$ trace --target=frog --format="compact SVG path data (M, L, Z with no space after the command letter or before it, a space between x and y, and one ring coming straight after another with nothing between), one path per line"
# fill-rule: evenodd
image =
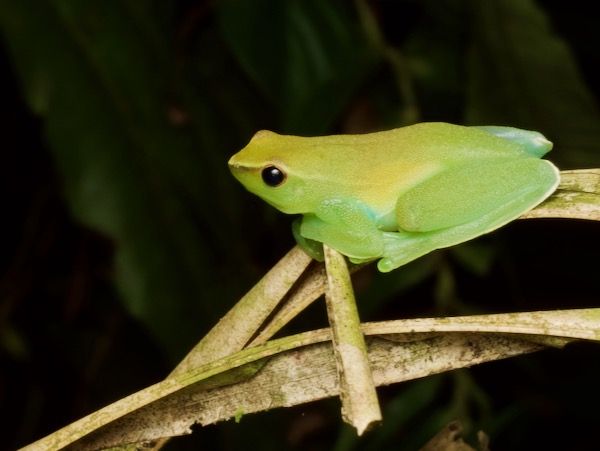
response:
M361 134L344 134L310 137L279 134L268 130L258 131L246 146L230 158L228 164L232 174L245 188L285 214L300 215L292 224L292 232L299 246L313 258L323 261L323 243L346 256L353 263L359 264L376 260L380 272L389 272L435 250L453 246L491 232L516 219L542 202L555 191L560 181L560 173L556 166L543 157L554 145L539 132L504 126L468 126L439 122L424 122L384 131Z

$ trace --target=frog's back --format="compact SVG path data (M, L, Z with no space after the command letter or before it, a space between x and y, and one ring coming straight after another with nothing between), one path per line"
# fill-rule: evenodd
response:
M343 188L381 211L391 208L384 200L393 199L430 177L454 167L479 160L498 160L526 158L538 158L542 155L534 155L526 146L514 139L498 136L499 131L505 132L504 128L497 127L491 131L484 128L462 126L445 123L422 123L387 131L358 135L336 135L324 137L322 142L312 142L322 149L326 149L327 166L336 168L336 180L344 180Z
M384 161L390 162L397 158L403 158L410 160L433 159L437 161L449 161L467 158L471 159L497 157L501 158L506 157L510 158L521 157L527 158L534 157L539 158L551 148L551 144L539 133L523 131L506 127L470 127L438 122L421 123L391 130L363 135L350 135L356 144L356 151L363 153L378 160L378 156ZM542 146L528 145L528 142L536 143L542 141L545 146L543 151L538 149Z

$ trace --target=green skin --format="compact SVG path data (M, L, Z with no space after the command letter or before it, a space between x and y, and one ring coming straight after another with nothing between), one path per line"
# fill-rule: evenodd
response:
M555 190L560 180L559 171L553 164L540 158L552 148L552 144L539 133L506 127L467 127L443 123L423 123L392 130L362 135L337 135L318 137L285 136L266 131L258 131L247 146L230 159L229 166L234 176L250 191L285 213L303 215L292 228L299 245L310 255L322 261L322 243L329 245L356 263L377 259L379 271L388 272L436 249L452 246L489 232L517 218L540 203Z

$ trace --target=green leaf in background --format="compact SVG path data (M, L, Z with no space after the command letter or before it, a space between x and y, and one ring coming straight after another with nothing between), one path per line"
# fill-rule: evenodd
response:
M161 14L173 14L166 8L142 8L134 1L106 1L102 2L58 1L41 2L25 0L20 2L0 2L2 29L31 108L44 118L46 136L57 162L72 211L80 220L110 237L116 246L116 281L130 310L152 331L160 344L173 357L184 354L227 306L243 288L230 284L233 270L224 268L242 260L243 250L229 244L238 224L233 201L223 202L222 197L231 186L226 164L228 155L215 144L223 144L216 129L202 128L202 136L190 126L173 120L172 110L185 108L176 103L178 91L185 88L173 83L168 63L174 59L172 44L159 26Z
M357 89L372 69L376 60L373 50L366 39L352 2L312 0L274 0L242 1L226 0L218 3L220 23L224 38L247 74L276 107L281 117L280 132L296 134L324 134L329 130L343 108L347 108Z
M569 167L587 167L597 162L600 151L600 116L595 100L582 78L573 56L566 43L551 30L548 18L532 0L501 0L492 2L473 2L471 22L473 26L473 35L467 80L468 93L465 119L467 123L478 124L489 123L514 126L541 131L555 144L555 149L550 158Z

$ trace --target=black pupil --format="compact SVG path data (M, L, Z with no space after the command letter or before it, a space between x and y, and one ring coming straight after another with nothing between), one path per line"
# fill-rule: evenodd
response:
M285 178L285 174L278 168L274 166L270 166L263 169L262 174L262 179L268 186L275 187L280 185L284 182Z

